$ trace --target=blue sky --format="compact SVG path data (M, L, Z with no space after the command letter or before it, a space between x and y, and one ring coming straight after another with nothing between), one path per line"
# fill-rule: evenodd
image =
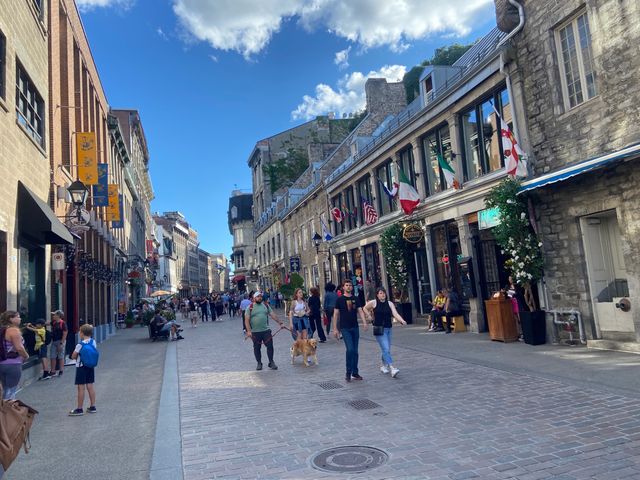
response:
M232 189L251 189L251 178L246 161L256 141L297 125L318 114L352 112L362 107L364 82L368 76L399 77L407 69L432 55L435 48L457 42L472 42L496 25L492 0L449 0L443 8L441 0L77 0L108 102L114 108L134 108L140 111L150 150L152 180L156 196L152 206L153 211L180 210L200 235L201 247L213 253L231 254L232 239L228 232L226 211Z

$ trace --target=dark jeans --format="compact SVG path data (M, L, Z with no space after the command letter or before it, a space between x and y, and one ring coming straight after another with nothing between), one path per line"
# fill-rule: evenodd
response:
M464 316L464 312L461 310L455 310L446 313L447 325L446 330L447 332L451 332L451 326L453 322L453 317Z
M358 361L359 327L354 328L344 328L340 329L346 349L346 375L358 375Z
M326 341L326 338L322 324L322 319L320 313L316 314L311 314L309 317L310 323L310 327L309 338L313 337L315 331L317 331L319 337L321 341Z
M444 310L432 310L431 313L432 321L436 329L438 329L443 330L444 328L442 318L445 314Z
M205 308L201 309L202 321L208 321L209 319L209 313L208 309L203 309Z
M262 332L252 332L252 338L253 342L254 354L255 358L258 363L261 363L261 346L263 342L266 346L269 363L273 363L273 358L274 352L272 336L271 330L267 330Z
M327 308L325 311L326 314L328 319L328 323L326 327L326 334L330 336L331 327L333 320L334 309L332 308Z

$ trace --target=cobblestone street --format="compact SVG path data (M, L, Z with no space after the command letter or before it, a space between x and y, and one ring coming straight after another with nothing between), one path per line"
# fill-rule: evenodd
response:
M599 383L580 387L580 378L571 380L514 371L515 362L501 370L467 360L462 361L422 351L413 345L424 327L395 328L394 363L402 370L396 380L378 370L379 350L370 332L361 332L360 353L360 372L365 381L344 382L344 346L333 339L319 346L319 367L304 368L299 357L292 367L288 350L292 339L285 330L275 337L275 357L279 371L264 370L257 372L250 342L242 339L239 318L224 321L199 325L197 329L185 328L188 339L178 344L178 352L184 473L187 480L223 478L337 478L345 475L323 472L312 467L309 459L322 450L345 445L363 445L380 449L389 455L388 463L352 478L535 479L640 478L640 405L635 384L625 395ZM582 348L580 355L592 358L593 374L583 374L585 383L607 369L604 363L615 357L616 367L638 369L640 357L600 351L590 355ZM522 344L499 344L486 341L485 348L495 349L495 361L502 355L518 357L525 363L535 362L536 348L547 348L552 352L572 350L555 347L533 347ZM428 340L440 344L450 342L453 349L485 337L469 334L456 335L432 334ZM354 400L370 400L380 407L359 410L349 405ZM568 360L554 357L558 370L571 367ZM338 382L339 388L327 390L320 387L321 382Z

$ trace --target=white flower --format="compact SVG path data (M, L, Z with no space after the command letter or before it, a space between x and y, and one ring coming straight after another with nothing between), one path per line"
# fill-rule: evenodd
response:
M538 247L542 247L543 243L541 242L539 242L538 245Z
M505 201L507 202L505 203L510 204L515 204L515 201L511 199L509 199Z
M526 215L523 211L520 216L521 219L523 219L527 216Z

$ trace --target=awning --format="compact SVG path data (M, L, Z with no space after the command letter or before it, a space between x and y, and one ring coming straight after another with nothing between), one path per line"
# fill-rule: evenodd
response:
M234 283L238 283L245 280L245 275L236 275L230 280Z
M601 156L595 157L544 175L529 180L522 183L519 193L522 193L556 183L593 170L604 167L615 162L640 154L640 142L615 152Z
M40 245L49 244L73 244L73 238L66 226L56 217L54 213L48 205L21 182L18 182L18 222L20 235Z

